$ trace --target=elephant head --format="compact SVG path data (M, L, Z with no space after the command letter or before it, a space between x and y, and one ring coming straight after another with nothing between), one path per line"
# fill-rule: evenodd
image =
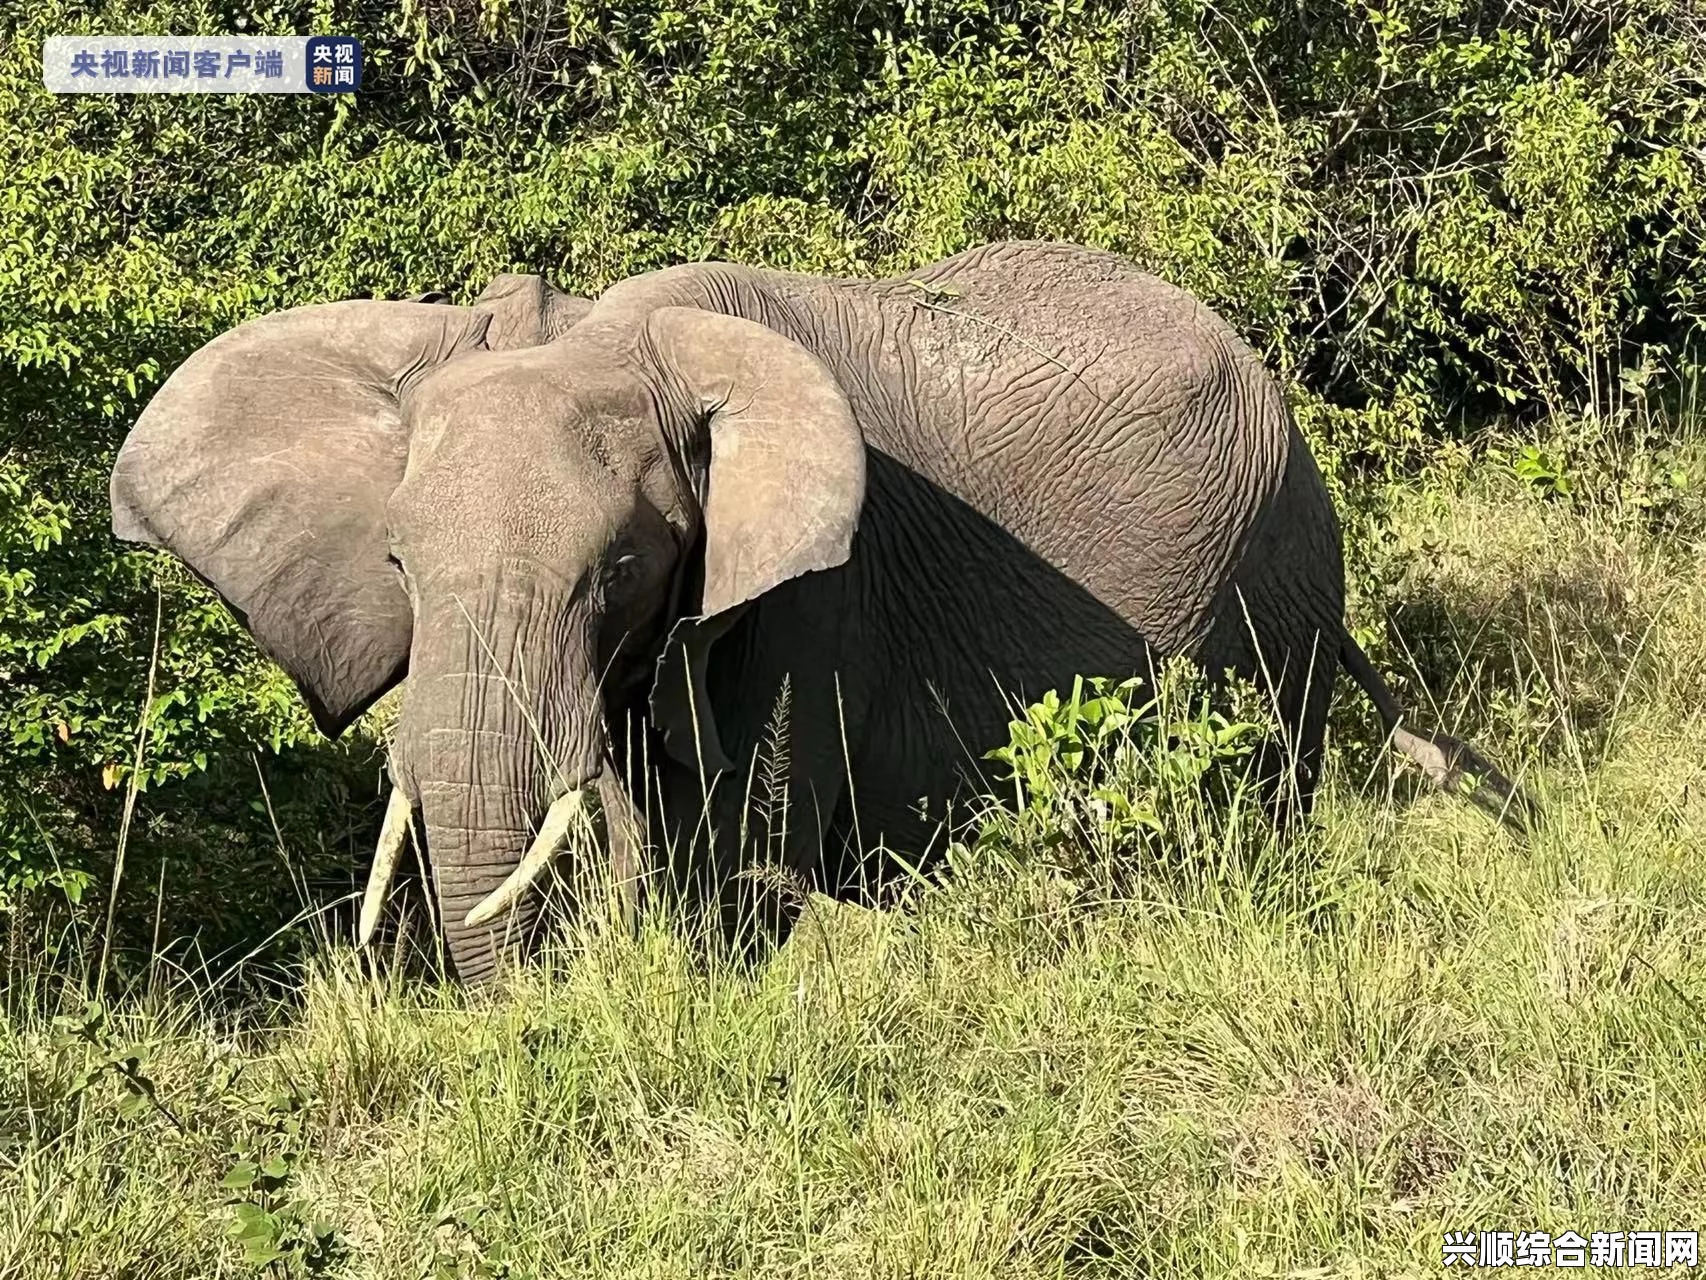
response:
M494 277L470 307L490 314L484 345L488 350L506 350L548 342L566 332L591 309L592 300L563 292L536 274L504 273ZM431 290L405 299L417 303L450 303L450 295L442 290Z
M240 325L191 355L153 398L118 455L111 482L115 534L171 550L219 593L265 653L291 676L323 732L336 736L407 672L390 761L394 788L364 914L365 935L415 814L423 827L447 950L464 979L482 979L537 918L530 885L559 851L589 788L605 799L613 778L607 711L624 690L648 707L670 755L697 766L722 764L703 679L705 649L751 601L787 579L846 560L864 494L864 443L835 378L801 346L753 322L675 306L597 326L582 303L547 293L529 277L501 277L472 308L413 302L340 302L276 313Z

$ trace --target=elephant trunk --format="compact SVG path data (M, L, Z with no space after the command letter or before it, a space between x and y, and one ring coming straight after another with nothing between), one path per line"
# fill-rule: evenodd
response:
M502 886L530 848L558 798L595 784L603 756L602 719L587 630L531 579L499 579L498 589L429 606L414 655L397 737L404 770L418 801L446 949L460 978L483 981L532 937L539 920L539 895L528 891L516 895L513 908L481 923L469 924L468 914Z
M489 784L459 778L420 780L422 811L442 931L448 955L459 976L475 983L491 976L505 956L530 939L538 919L538 900L532 896L522 900L508 917L486 928L467 925L466 915L505 880L534 835L527 814L541 805L529 795L509 794L494 798ZM488 749L475 746L469 733L470 754Z

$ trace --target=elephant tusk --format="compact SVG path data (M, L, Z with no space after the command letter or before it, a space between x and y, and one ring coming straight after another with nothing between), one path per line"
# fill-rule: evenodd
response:
M360 913L358 931L358 946L365 948L370 944L407 840L413 805L400 787L392 787Z
M511 909L536 880L549 868L573 825L586 817L585 791L577 789L566 792L551 805L531 846L519 864L501 885L469 911L464 921L469 928L484 925Z

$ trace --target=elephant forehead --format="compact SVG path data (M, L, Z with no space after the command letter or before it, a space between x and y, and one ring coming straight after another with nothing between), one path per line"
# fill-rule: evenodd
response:
M509 555L538 559L567 574L596 561L631 518L637 502L635 484L587 450L574 435L557 435L547 440L531 439L522 432L486 433L445 431L446 442L432 452L412 451L403 479L387 502L387 524L394 543L410 550L417 564L430 559L465 566L478 559Z
M656 442L657 430L646 416L646 406L635 398L588 394L585 390L513 378L494 378L489 383L469 382L441 391L413 411L403 489L433 490L437 499L459 507L465 500L485 504L539 490L562 502L618 501L637 484L647 454L646 441Z
M513 429L524 429L533 424L561 424L580 417L631 418L645 415L651 402L645 386L633 373L568 341L552 345L499 351L483 351L436 367L410 391L405 408L416 427L447 417L471 422L491 420Z

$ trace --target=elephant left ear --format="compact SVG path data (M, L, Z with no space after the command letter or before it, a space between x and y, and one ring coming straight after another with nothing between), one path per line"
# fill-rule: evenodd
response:
M404 473L410 439L399 399L427 370L481 349L489 317L467 308L399 301L353 300L294 308L254 318L213 339L184 361L151 398L117 453L109 481L114 536L169 551L221 597L261 650L294 680L321 731L334 739L406 671L413 627L409 600L388 557L386 503Z
M805 347L764 326L742 318L682 307L665 307L647 317L646 334L661 371L678 382L686 400L702 414L698 427L710 459L702 477L703 569L699 616L678 623L662 657L651 699L653 718L671 755L686 764L719 770L728 768L704 684L709 647L758 599L789 579L843 565L850 555L866 492L866 446L850 405L833 373Z

